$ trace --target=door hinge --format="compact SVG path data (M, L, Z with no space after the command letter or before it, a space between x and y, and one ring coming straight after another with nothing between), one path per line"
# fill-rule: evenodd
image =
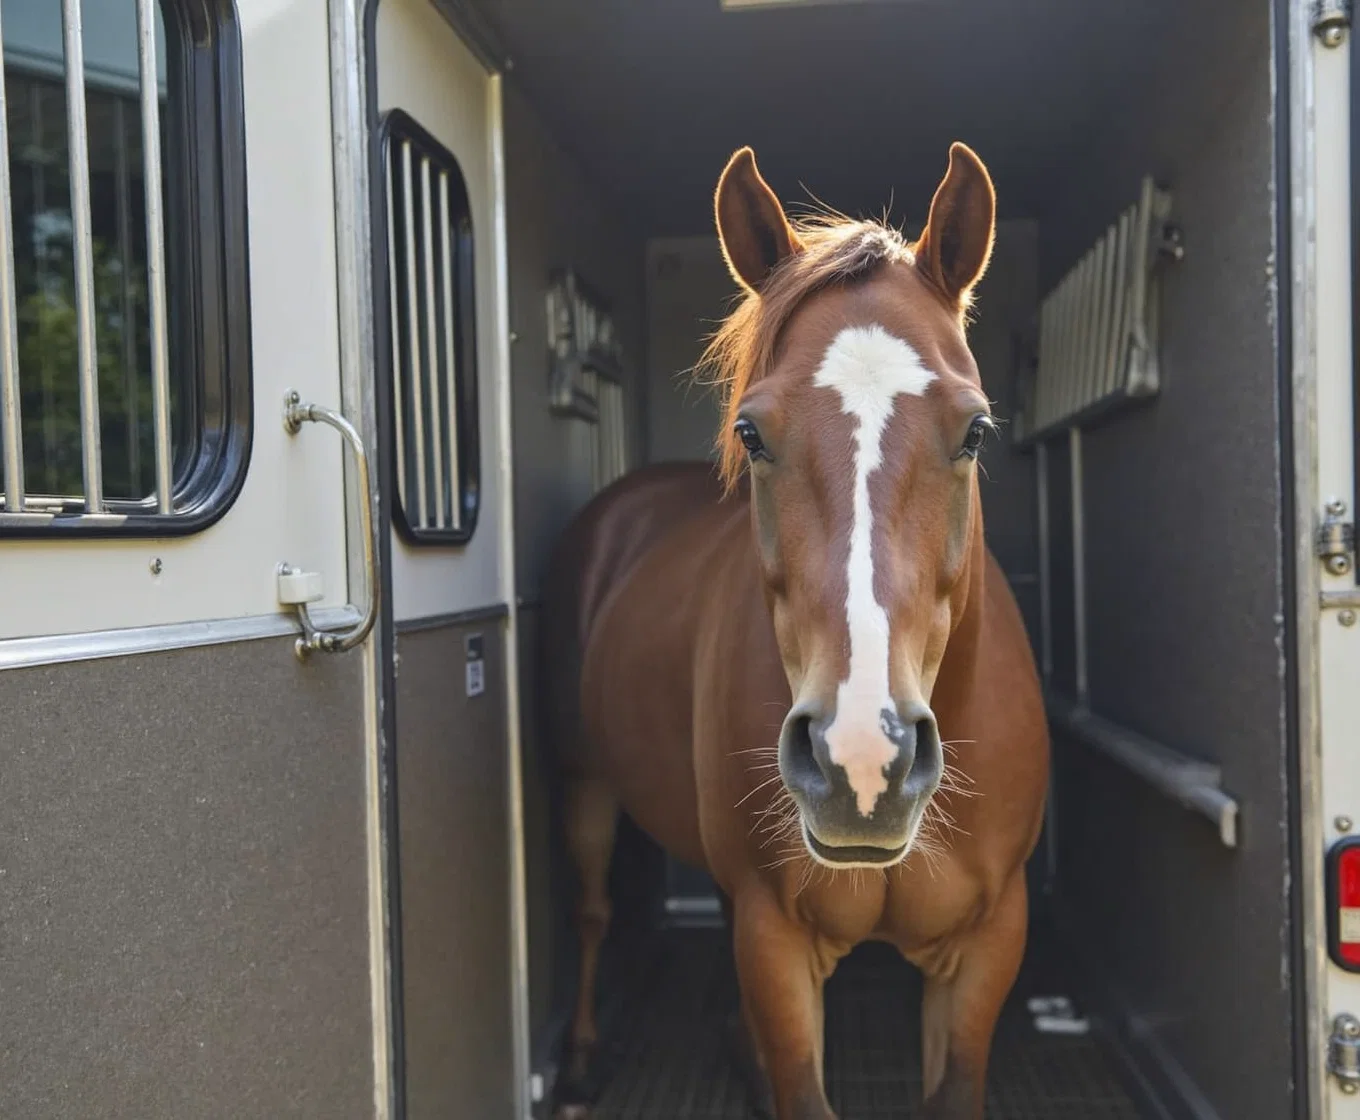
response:
M1355 527L1353 522L1345 519L1348 507L1344 501L1335 498L1327 504L1324 518L1316 537L1316 553L1328 573L1334 576L1344 576L1352 571L1355 546Z
M1348 1013L1341 1013L1334 1019L1328 1046L1328 1071L1338 1080L1341 1091L1349 1096L1360 1091L1360 1020Z
M1345 41L1351 22L1351 0L1314 0L1312 7L1312 18L1311 29L1325 47L1336 48Z

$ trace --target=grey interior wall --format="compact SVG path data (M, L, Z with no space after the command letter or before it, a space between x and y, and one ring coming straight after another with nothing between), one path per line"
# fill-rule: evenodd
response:
M564 901L553 855L559 844L548 749L538 721L536 676L537 593L551 544L571 516L591 496L590 451L593 429L583 421L552 416L548 409L549 368L545 300L551 270L570 265L612 305L631 383L624 388L632 422L629 432L633 462L645 456L645 321L642 240L602 186L591 180L544 126L535 108L511 80L505 90L505 125L510 321L515 340L511 349L512 406L518 594L521 600L519 635L522 746L532 1035L541 1039L557 1001L555 960L563 951Z
M511 355L518 586L521 597L534 598L551 543L573 512L591 496L589 449L593 428L583 421L554 416L548 411L549 363L545 301L551 270L570 266L611 305L624 355L626 404L635 422L630 425L631 455L635 462L645 453L640 387L645 383L645 344L642 241L602 187L593 183L548 132L528 100L510 82L505 91L505 125L510 324L514 339Z
M1059 743L1059 871L1063 897L1114 989L1122 994L1149 1057L1180 1069L1222 1118L1292 1116L1290 977L1281 564L1276 359L1271 281L1273 254L1273 149L1268 4L1253 2L1208 33L1200 6L1187 6L1182 24L1167 29L1162 65L1168 88L1148 88L1085 161L1091 173L1061 198L1043 227L1051 277L1095 234L1130 199L1144 170L1153 170L1172 188L1188 254L1167 276L1163 304L1164 389L1161 398L1088 432L1084 437L1090 686L1094 711L1177 748L1221 763L1226 787L1243 803L1242 847L1223 850L1212 828L1077 746ZM1070 595L1070 579L1055 570L1057 594ZM1070 648L1070 629L1059 625L1060 649ZM1066 536L1054 535L1059 556L1070 547ZM1059 482L1053 500L1067 500Z
M42 1120L94 1117L134 1120L276 1120L283 1117L371 1117L373 1100L362 678L358 654L297 661L291 637L0 672L0 768L4 793L0 840L0 1116Z
M650 239L646 247L646 280L648 365L651 379L648 395L647 427L651 461L658 462L711 458L717 423L716 399L710 388L695 383L691 375L705 343L732 304L736 290L715 235L689 237Z

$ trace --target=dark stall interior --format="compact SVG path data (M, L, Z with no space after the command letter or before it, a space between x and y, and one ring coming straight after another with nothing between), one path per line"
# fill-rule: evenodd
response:
M1055 718L1053 811L1031 865L1033 929L1025 971L997 1036L989 1117L1284 1117L1296 1109L1283 671L1278 646L1283 609L1277 367L1274 44L1269 0L1145 0L1140 4L918 0L742 4L687 0L482 0L479 16L511 58L505 109L514 396L534 1068L549 1078L576 984L570 884L561 861L547 736L534 703L537 600L548 544L589 494L583 423L550 415L543 299L551 270L571 266L609 303L622 342L630 462L707 457L716 413L683 376L733 293L712 235L711 190L729 153L748 142L781 198L919 225L954 139L966 140L989 165L1001 205L996 254L980 290L971 341L998 412L1024 407L1018 380L1033 363L1040 301L1133 200L1145 175L1169 191L1185 257L1164 271L1158 302L1159 394L1083 424L1075 473L1068 434L990 449L983 495L989 539L1018 596L1037 651L1047 642L1048 683L1060 708L1079 699L1106 725L1242 806L1235 841L1092 733ZM719 1036L731 984L719 921L702 875L676 867L625 821L613 866L615 913L602 984L603 1026L617 1066L596 1111L599 1117L737 1117L746 1115ZM832 1097L847 1117L900 1116L919 1085L915 978L905 964L868 950L849 959L829 986L826 1057ZM1043 1033L1024 1001L1032 994L1071 996L1088 1033ZM1086 561L1080 611L1073 560L1073 478ZM1050 590L1046 622L1040 595L1045 562Z

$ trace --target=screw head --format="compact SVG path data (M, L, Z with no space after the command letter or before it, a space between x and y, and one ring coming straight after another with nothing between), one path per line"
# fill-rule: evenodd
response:
M163 568L162 558L156 557L150 561L149 568L152 575L161 575Z
M1330 49L1334 49L1338 47L1345 41L1346 29L1344 25L1337 23L1326 25L1320 32L1320 39L1324 46Z
M1357 1092L1357 1085L1353 1082L1347 1081L1343 1081L1338 1085L1343 1095L1355 1095Z
M1338 613L1338 620L1341 625L1345 627L1353 627L1357 620L1357 615L1355 610L1350 608L1345 608Z
M1340 832L1344 833L1348 832L1352 829L1353 825L1352 819L1348 816L1344 815L1340 815L1335 818L1334 827Z
M1348 507L1346 501L1338 498L1334 498L1329 500L1326 506L1326 512L1335 517L1342 517L1346 512Z

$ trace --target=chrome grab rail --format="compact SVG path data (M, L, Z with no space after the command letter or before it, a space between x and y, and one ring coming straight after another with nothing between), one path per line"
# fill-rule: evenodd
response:
M379 593L375 561L373 528L374 516L368 456L361 437L352 424L337 412L316 404L303 402L295 389L285 394L284 427L291 434L297 434L306 421L329 425L340 433L354 453L358 488L362 496L361 503L363 554L366 583L366 602L358 622L348 629L340 631L324 631L315 625L309 613L307 601L292 601L304 632L295 642L295 651L301 660L314 651L337 653L355 648L367 638L377 618ZM303 575L285 563L278 568L281 576Z

